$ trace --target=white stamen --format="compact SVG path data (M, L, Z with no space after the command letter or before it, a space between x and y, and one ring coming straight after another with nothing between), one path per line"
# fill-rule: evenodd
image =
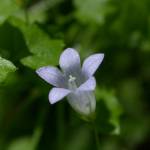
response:
M68 83L69 89L74 90L77 88L76 82L75 81L76 79L77 78L71 75L69 75L69 81L68 79L69 82Z
M74 82L76 79L77 78L71 75L69 75L69 82Z

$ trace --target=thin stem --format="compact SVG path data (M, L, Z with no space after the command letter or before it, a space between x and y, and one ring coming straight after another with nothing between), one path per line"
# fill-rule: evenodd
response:
M92 109L91 100L90 102L90 106L89 104L90 108L90 111L92 115L92 119L91 122L92 120L92 125L94 132L95 139L96 143L97 150L100 150L100 145L99 140L98 133L95 122L95 114L93 114ZM93 117L94 115L94 119Z
M98 134L96 126L94 120L92 121L92 125L94 133L95 140L96 144L97 150L100 150L100 146Z
M93 123L93 127L94 133L96 144L97 150L101 150L100 149L99 137L98 134L97 129L94 122Z

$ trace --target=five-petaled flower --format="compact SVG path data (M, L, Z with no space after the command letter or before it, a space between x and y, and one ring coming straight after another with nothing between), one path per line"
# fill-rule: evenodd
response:
M62 70L61 72L57 67L48 66L42 67L37 70L36 73L43 79L54 86L56 86L50 91L49 96L49 100L51 104L53 104L59 101L65 97L66 96L69 103L75 111L76 111L82 115L87 116L91 115L95 112L96 104L95 96L93 92L94 91L96 86L96 82L94 77L93 75L101 63L104 57L104 54L100 53L96 54L94 54L85 59L81 69L80 58L80 57L78 53L75 49L71 48L67 48L67 49L63 51L60 57L59 64Z

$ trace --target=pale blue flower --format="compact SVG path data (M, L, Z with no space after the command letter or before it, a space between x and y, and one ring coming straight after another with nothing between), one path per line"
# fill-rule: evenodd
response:
M81 68L80 57L78 53L75 49L69 48L65 50L64 50L60 57L59 64L62 70L62 71L55 67L50 66L42 67L40 68L36 71L39 76L46 81L54 86L56 86L50 91L49 96L49 100L51 104L53 104L61 100L66 96L69 103L75 111L76 111L82 115L88 116L89 115L95 112L96 104L95 96L93 92L94 91L96 86L96 82L94 77L93 75L101 63L104 57L104 54L100 53L96 54L94 54L85 59Z

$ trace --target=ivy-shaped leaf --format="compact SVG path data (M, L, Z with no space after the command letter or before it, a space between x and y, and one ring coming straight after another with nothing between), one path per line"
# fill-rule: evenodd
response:
M0 83L6 79L7 75L11 72L17 71L16 70L16 69L15 65L11 62L1 57L0 58Z
M64 46L64 44L62 40L56 40L52 39L41 29L35 24L28 25L23 22L23 21L16 19L12 18L10 22L15 26L19 28L23 34L25 39L26 44L29 50L32 54L32 55L26 57L21 60L22 64L29 67L33 69L36 69L42 66L50 65L57 65L59 56L61 51Z

